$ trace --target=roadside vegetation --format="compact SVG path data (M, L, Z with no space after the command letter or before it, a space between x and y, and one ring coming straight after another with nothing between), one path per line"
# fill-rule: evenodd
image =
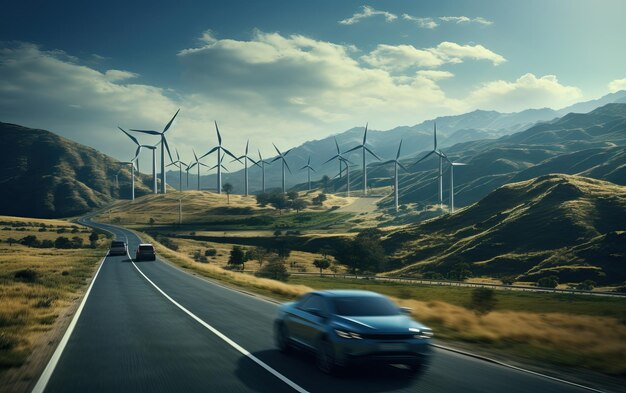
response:
M40 352L48 343L56 338L53 333L62 322L58 320L76 300L91 278L107 243L105 235L83 226L66 221L0 216L0 385L8 391L22 390L35 376L32 369L16 369L25 364L31 353Z
M530 293L510 291L487 291L483 289L442 287L383 282L364 279L337 279L313 276L289 276L288 283L224 269L214 264L197 262L187 254L175 251L156 243L158 252L175 264L202 276L279 300L290 300L313 289L348 288L370 289L388 295L401 305L411 307L415 318L428 324L436 330L437 338L461 343L479 351L483 350L533 363L538 362L589 369L620 376L626 375L626 365L623 361L623 355L626 351L626 299L541 293ZM144 240L151 241L155 240L144 235Z

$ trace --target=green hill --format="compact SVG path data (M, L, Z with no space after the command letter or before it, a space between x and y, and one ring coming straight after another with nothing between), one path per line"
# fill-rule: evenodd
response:
M558 275L562 281L591 279L600 283L618 283L626 280L626 187L599 180L569 175L549 175L500 187L479 202L459 212L390 232L383 243L397 269L396 273L412 275L432 271L446 274L457 263L468 263L473 274L499 277L513 276L518 280L534 281L545 275Z
M128 166L123 167L118 177L120 189L115 186L115 176L120 168L120 162L93 149L68 140L45 130L32 129L12 124L0 123L0 144L2 151L0 157L0 214L4 215L47 218L66 217L81 214L110 202L117 197L130 198L130 172ZM141 175L136 181L136 195L149 194L150 176Z

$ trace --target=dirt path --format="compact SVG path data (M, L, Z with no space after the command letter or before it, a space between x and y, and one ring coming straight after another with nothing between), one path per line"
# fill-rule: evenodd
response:
M379 197L359 197L357 198L350 198L354 200L352 203L337 210L339 212L362 213L371 213L375 211L377 207L377 203L383 198Z

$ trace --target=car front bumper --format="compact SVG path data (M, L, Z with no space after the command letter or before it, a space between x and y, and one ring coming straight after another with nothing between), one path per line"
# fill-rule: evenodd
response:
M431 346L432 340L428 339L416 339L404 341L385 341L344 339L340 339L335 344L335 358L338 364L347 366L348 365L368 363L403 364L424 363L428 362L433 352Z

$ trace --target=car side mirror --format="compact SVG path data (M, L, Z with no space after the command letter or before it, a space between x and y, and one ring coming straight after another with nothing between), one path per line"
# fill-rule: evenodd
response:
M411 315L412 311L412 308L408 307L400 307L400 312L407 315Z

